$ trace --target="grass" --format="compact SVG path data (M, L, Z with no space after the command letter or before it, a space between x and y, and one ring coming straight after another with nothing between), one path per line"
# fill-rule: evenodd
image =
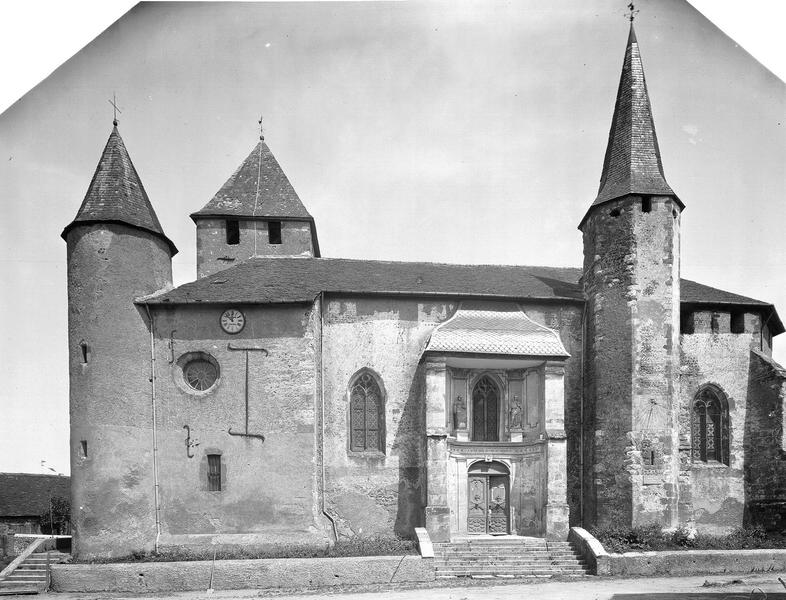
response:
M730 550L753 549L769 549L786 548L786 537L781 533L766 532L759 528L739 528L726 535L714 535L698 533L685 528L664 532L658 524L653 523L630 528L614 526L594 527L589 530L601 543L608 552L618 553L642 551L683 550L700 550L721 549Z
M338 540L332 547L318 547L299 545L291 545L277 546L266 549L248 549L240 547L216 547L215 552L215 560L244 559L304 558L319 558L342 557L400 555L418 553L415 541L393 538L375 538L355 538ZM84 561L77 560L72 562L103 563L136 562L163 562L212 560L214 549L195 549L173 547L163 549L158 553L137 552L124 557L88 560Z

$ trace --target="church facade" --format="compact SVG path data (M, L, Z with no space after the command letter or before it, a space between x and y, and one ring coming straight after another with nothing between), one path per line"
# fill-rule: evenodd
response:
M171 260L177 249L164 233L115 124L77 217L64 229L68 263L72 510L75 554L81 557L121 556L175 546L268 548L325 545L345 537L411 537L415 527L425 527L435 542L468 535L519 535L564 539L572 525L656 523L719 532L754 523L777 524L786 492L783 427L786 371L771 359L772 338L785 330L773 305L680 278L680 224L684 205L664 176L637 40L631 26L598 194L579 224L585 252L582 268L453 265L321 258L315 223L263 139L208 204L192 215L197 235L197 281L172 289Z

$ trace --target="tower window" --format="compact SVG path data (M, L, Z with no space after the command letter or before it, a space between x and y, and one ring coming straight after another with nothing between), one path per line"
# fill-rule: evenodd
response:
M238 245L240 241L240 237L239 220L226 220L226 243L229 245Z
M277 245L282 243L281 228L281 221L269 221L268 224L268 240L269 244L273 245L273 244Z
M649 197L643 197L641 207L642 205L642 212L647 213L651 212L652 206L652 199Z
M87 364L88 362L88 347L87 343L83 340L79 343L81 351L82 364Z
M80 442L80 446L82 458L87 458L88 454L88 450L87 441L85 440L81 440Z
M208 483L208 491L221 491L221 455L217 454L207 455L208 463L208 471L207 475Z

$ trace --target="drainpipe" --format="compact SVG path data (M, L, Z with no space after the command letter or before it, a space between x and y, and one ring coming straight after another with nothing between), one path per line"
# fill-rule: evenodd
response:
M325 407L324 384L324 346L323 339L324 317L324 292L321 292L318 297L319 303L319 336L320 340L319 375L320 411L320 419L321 435L320 439L321 473L321 513L330 521L332 529L334 542L338 542L337 529L335 519L326 511L326 499L325 448Z
M580 407L581 406L579 432L579 522L584 528L584 372L587 362L587 303L585 299L581 317L581 385L579 389Z
M160 514L159 482L157 462L157 421L156 386L155 382L156 378L155 361L154 334L154 321L149 309L149 305L145 303L145 307L148 317L150 332L151 369L150 373L152 412L152 451L154 483L154 495L155 515L156 535L154 547L155 553L158 553L161 533Z

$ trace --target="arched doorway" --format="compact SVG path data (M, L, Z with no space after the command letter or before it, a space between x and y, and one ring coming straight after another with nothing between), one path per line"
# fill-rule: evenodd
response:
M505 465L497 461L476 462L468 470L468 514L467 533L484 534L508 534L510 506L509 497L509 470Z
M496 383L487 375L483 375L474 385L472 393L472 441L499 441L499 421L500 391Z

